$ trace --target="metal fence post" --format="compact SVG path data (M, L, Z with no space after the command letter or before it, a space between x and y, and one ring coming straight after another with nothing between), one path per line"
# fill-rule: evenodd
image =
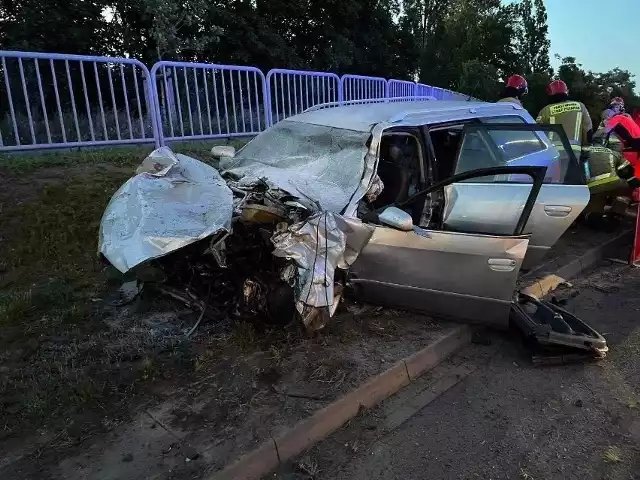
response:
M301 113L312 106L324 103L332 103L341 104L343 100L343 93L340 83L340 79L335 73L282 69L272 69L265 76L270 103L268 104L270 123L272 125L285 118Z

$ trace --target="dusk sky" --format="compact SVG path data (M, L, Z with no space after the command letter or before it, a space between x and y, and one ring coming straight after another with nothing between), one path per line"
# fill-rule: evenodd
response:
M636 75L636 82L640 83L640 59L637 30L634 20L640 20L640 0L611 0L607 1L597 0L544 0L548 13L548 20L551 45L551 55L574 56L585 69L602 72L618 67L629 70ZM552 57L552 65L557 68L558 62Z

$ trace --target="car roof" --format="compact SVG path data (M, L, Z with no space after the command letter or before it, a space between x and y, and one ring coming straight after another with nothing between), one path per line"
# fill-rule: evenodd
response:
M397 102L365 103L349 105L320 107L288 118L287 121L292 121L365 132L371 131L373 126L380 123L396 123L406 125L420 125L462 120L470 118L510 115L520 115L532 123L533 120L521 106L509 103L492 103L477 101L419 100Z

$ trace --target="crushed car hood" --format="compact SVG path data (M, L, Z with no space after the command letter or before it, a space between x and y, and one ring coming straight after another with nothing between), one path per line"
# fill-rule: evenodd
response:
M357 204L369 187L374 172L375 156L368 155L367 141L371 133L337 129L285 120L264 132L246 145L232 158L223 158L220 163L220 170L225 178L236 178L240 187L248 187L264 180L270 187L283 190L294 196L311 200L316 204L318 210L353 216Z
M173 153L169 148L163 147L151 153L137 170L135 176L130 179L114 194L105 211L100 225L99 250L113 266L123 273L146 261L160 257L221 231L230 231L233 207L233 193L216 169L191 157Z

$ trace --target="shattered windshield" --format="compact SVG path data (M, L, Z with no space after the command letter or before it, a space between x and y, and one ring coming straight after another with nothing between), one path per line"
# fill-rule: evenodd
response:
M250 183L264 178L269 183L294 195L306 196L318 202L323 209L338 213L350 202L351 198L360 185L365 169L366 143L371 133L343 129L292 121L283 121L258 136L237 153L233 159L229 159L220 165L224 172L240 179L241 183Z

